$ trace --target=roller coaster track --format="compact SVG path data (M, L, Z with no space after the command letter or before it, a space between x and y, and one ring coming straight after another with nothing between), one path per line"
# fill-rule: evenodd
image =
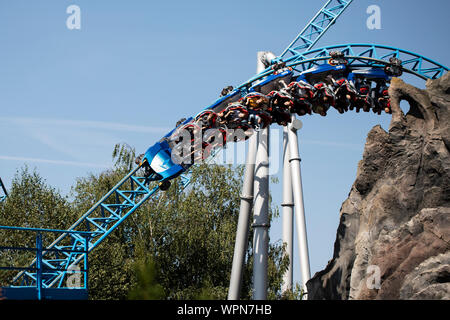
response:
M64 287L64 280L67 276L69 267L81 262L82 256L76 252L86 248L91 252L130 215L151 197L158 197L160 187L157 176L153 174L147 177L139 175L142 164L127 175L75 223L67 230L72 232L63 234L50 244L44 252L42 261L43 269L41 276L43 288L58 287ZM348 65L355 69L368 68L382 68L389 64L389 58L395 57L402 60L403 71L424 79L436 79L444 74L448 68L426 57L409 51L383 45L363 44L351 44L337 45L316 49L311 49L353 1L329 0L326 4L285 50L273 62L284 62L299 75L314 67L328 63L331 51L339 51L343 53L348 61ZM20 287L36 286L37 279L37 273L34 269L30 271L22 271L13 279L13 285ZM269 66L262 72L254 76L237 87L245 95L253 84L275 73L274 67ZM188 186L190 181L190 171L186 171L181 177L182 190ZM91 233L87 239L74 231ZM62 257L55 254L55 250L65 250ZM36 261L32 261L31 266L36 268Z
M149 188L148 185L152 179L138 176L137 173L141 167L137 167L126 176L76 222L67 231L86 231L90 232L90 237L85 237L81 236L77 233L63 233L54 241L49 245L43 253L42 263L44 272L42 272L42 288L59 287L64 287L63 280L67 273L70 266L75 265L84 257L80 252L86 247L89 252L94 248L117 227L144 202L158 190L158 185ZM18 287L36 286L37 276L36 270L31 271L21 271L13 280L13 286ZM30 268L36 268L36 259L31 262ZM59 256L55 250L59 250L64 256Z
M402 67L404 72L414 75L424 80L438 78L448 71L447 67L433 60L413 52L389 46L372 44L346 44L342 45L334 45L321 48L315 49L294 55L286 59L282 59L286 64L300 74L315 66L327 63L330 58L330 52L335 51L341 51L349 62L348 65L357 68L382 68L389 63L389 58L394 57L402 60ZM249 86L256 81L274 73L273 68L269 67L259 74L241 84L238 88L243 88Z
M41 275L43 288L49 288L54 287L59 288L64 287L64 281L71 272L70 267L78 264L84 257L85 247L89 253L94 249L130 215L135 211L147 200L151 197L158 197L162 194L157 192L160 186L154 175L146 177L139 173L142 166L138 166L119 182L114 187L77 221L69 228L67 233L63 233L43 251L41 263L44 267ZM37 260L33 260L29 267L33 271L22 271L12 281L14 287L25 287L36 286L37 275L35 269ZM180 176L180 187L181 191L188 187L191 181L191 169ZM207 161L212 161L215 156L214 152Z
M441 77L444 73L448 71L448 68L428 58L413 52L397 48L383 45L367 44L346 44L342 45L335 45L307 51L284 60L289 66L295 66L297 71L302 72L318 63L312 59L326 58L331 51L337 50L342 52L349 61L350 66L358 62L363 63L363 67L383 67L387 62L386 60L392 57L399 58L402 62L403 71L410 73L423 79L435 79Z
M339 17L351 3L354 0L328 0L326 3L306 26L296 37L282 53L278 58L285 60L292 55L297 56L303 52L310 50L336 21Z

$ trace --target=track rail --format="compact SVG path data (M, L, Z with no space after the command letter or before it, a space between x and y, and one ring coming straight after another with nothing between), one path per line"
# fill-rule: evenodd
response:
M155 194L160 187L157 185L150 188L146 185L153 179L139 176L136 174L141 167L137 167L126 176L75 223L67 230L68 232L61 235L43 251L43 255L42 264L45 265L45 270L42 274L42 288L57 287L62 287L64 278L70 266L78 263L84 257L76 251L81 251L87 248L90 252L96 247L130 215L143 203L151 196ZM30 286L34 285L37 278L36 272L32 272L22 271L13 280L13 286ZM63 251L71 249L72 253L65 253L64 258L54 254L55 250ZM90 237L81 237L77 232L90 232ZM36 259L31 263L30 267L36 267Z
M44 270L41 274L43 288L60 288L65 286L64 281L71 273L70 269L85 258L84 251L91 252L130 215L151 197L158 196L159 186L158 181L154 175L147 177L139 175L140 165L129 173L69 228L43 250L41 264L44 265ZM36 259L31 262L28 268L34 271L23 271L18 273L12 282L12 287L25 287L36 286L37 276ZM181 190L187 189L191 181L191 169L179 176ZM213 161L217 153L213 152L207 161Z
M353 0L329 0L319 11L306 26L296 37L282 53L278 58L285 59L290 57L288 56L296 56L302 52L309 50L315 45L326 32L331 27L347 8Z
M288 65L299 66L304 67L301 69L296 69L300 72L305 71L305 67L308 68L312 65L306 66L302 61L320 57L328 57L331 51L340 51L349 58L350 65L355 60L362 60L359 58L366 58L366 67L373 67L375 62L380 63L387 60L392 57L402 60L402 65L404 70L423 79L435 79L441 77L444 73L448 71L447 67L435 61L420 54L410 51L390 46L374 44L370 44L354 43L356 44L333 45L300 53L285 60Z
M362 68L383 67L389 63L389 58L394 57L402 60L403 71L414 75L424 80L431 79L437 79L450 69L447 67L435 61L420 54L410 51L394 47L384 45L355 43L356 44L348 44L334 45L311 50L296 54L282 60L289 66L299 73L318 65L327 63L330 58L330 52L335 51L341 51L349 61L350 66ZM251 78L238 86L238 88L250 87L253 83L269 75L273 74L274 71L270 66L260 73Z

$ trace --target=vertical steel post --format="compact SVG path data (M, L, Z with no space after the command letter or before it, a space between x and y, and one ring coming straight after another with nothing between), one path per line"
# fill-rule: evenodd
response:
M267 276L268 258L269 236L268 230L269 228L269 218L268 214L269 206L269 129L268 127L258 132L258 142L255 167L255 174L254 197L255 197L253 222L252 226L254 230L253 245L254 264L253 265L253 300L267 300ZM257 73L262 72L265 68L262 58L267 52L258 52L257 59Z
M299 156L297 131L301 128L302 124L301 121L296 119L295 115L291 115L291 122L288 127L288 137L289 143L291 175L295 208L295 213L297 229L297 237L299 248L302 289L306 292L306 283L310 278L310 271L309 256L307 238L305 215L304 208L300 164L301 160Z
M282 228L283 241L286 245L285 255L289 258L289 264L285 274L284 273L283 279L282 292L292 290L293 282L293 230L294 208L292 186L291 171L289 162L290 158L288 134L288 128L284 126L283 133L283 184L282 213Z
M240 209L236 235L235 245L228 296L228 300L239 300L242 284L243 272L248 244L250 217L253 203L255 159L256 155L257 139L256 133L249 139L248 148L248 152L247 156L241 198Z
M37 233L36 238L36 280L37 298L38 300L42 300L42 247L43 249L42 242L42 237L41 233Z
M90 235L88 234L89 235L85 235L84 240L85 241L84 246L84 252L85 250L84 257L84 289L88 290L88 263L89 245L89 241Z

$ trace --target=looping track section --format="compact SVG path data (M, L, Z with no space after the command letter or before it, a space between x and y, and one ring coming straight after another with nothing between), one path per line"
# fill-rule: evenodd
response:
M388 64L390 58L396 58L401 60L403 71L409 73L425 80L430 79L436 79L440 77L449 70L447 67L431 59L419 54L406 50L384 45L356 43L358 44L350 44L334 45L315 49L300 53L296 51L296 54L282 60L288 66L301 73L313 67L327 63L330 58L330 53L334 51L339 51L343 53L348 60L348 65L354 68L381 68ZM270 66L261 73L244 83L239 87L244 87L272 73Z

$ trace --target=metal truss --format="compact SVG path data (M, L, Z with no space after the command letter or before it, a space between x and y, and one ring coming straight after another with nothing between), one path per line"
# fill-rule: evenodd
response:
M292 56L296 56L302 52L309 50L315 45L326 32L336 21L339 17L351 3L354 0L329 0L289 45L279 57L284 60Z
M156 181L151 176L147 178L136 175L140 167L137 167L126 176L64 233L62 233L56 240L43 250L41 265L46 267L41 273L42 288L59 287L63 287L66 277L71 266L76 265L85 257L81 251L91 251L95 248L132 213L144 202L158 191L159 187L158 183L153 183L151 188L147 185L152 181ZM38 269L36 258L30 266L34 271L24 271L19 273L13 280L13 285L26 286L36 286L37 276L35 269ZM88 233L90 237L80 236L80 232Z
M345 56L348 61L348 65L354 68L378 68L383 67L389 64L389 59L393 57L400 59L402 62L403 71L416 76L424 80L431 79L436 79L440 77L449 70L447 67L429 58L413 52L389 46L372 44L344 44L342 45L334 45L321 48L315 49L294 55L284 60L286 66L291 67L299 73L301 73L315 66L327 63L330 58L330 52L335 51L341 51ZM252 78L241 84L238 88L244 89L251 86L255 82L265 77L274 73L273 68L269 67Z
M88 251L89 239L91 236L91 232L35 228L0 226L0 229L5 239L10 239L7 232L14 232L14 236L21 232L21 244L14 243L14 246L0 246L0 255L6 258L11 255L14 256L14 252L30 252L34 253L35 258L32 264L27 267L13 266L0 266L0 270L9 271L20 271L19 275L13 281L13 285L5 289L9 297L11 292L20 298L25 299L31 298L40 300L46 297L56 295L60 298L70 298L74 299L87 297L88 273ZM53 278L62 274L73 275L78 281L69 282L58 288L65 289L70 289L69 291L53 290L48 290L48 281ZM51 248L45 248L44 243L50 239L55 238L51 234L70 235L64 245L60 244ZM64 262L70 261L73 256L78 257L79 264L76 268ZM31 232L35 238L35 243L32 247L29 243L29 236ZM64 277L60 277L62 281Z
M290 66L295 66L297 71L302 72L318 64L325 63L330 57L330 51L342 51L349 61L350 65L361 67L378 67L383 66L389 63L389 58L395 57L402 61L402 66L404 71L415 75L423 79L435 79L441 77L444 73L448 71L447 67L431 59L416 53L394 47L384 45L368 44L349 44L329 46L304 52L286 59L285 62Z
M67 278L71 273L72 267L87 259L84 252L91 252L130 215L135 211L147 200L151 197L158 196L159 185L155 176L143 177L138 175L140 166L133 170L125 177L76 222L66 231L56 230L50 231L58 231L62 234L52 243L42 251L42 258L40 262L36 259L32 261L28 269L19 273L13 280L13 286L29 286L36 287L39 278L41 288L60 288L65 287ZM180 178L180 192L187 188L191 182L192 170L188 170L178 178ZM213 151L206 163L213 161L217 153ZM38 269L41 274L38 279ZM38 264L44 267L39 268Z

